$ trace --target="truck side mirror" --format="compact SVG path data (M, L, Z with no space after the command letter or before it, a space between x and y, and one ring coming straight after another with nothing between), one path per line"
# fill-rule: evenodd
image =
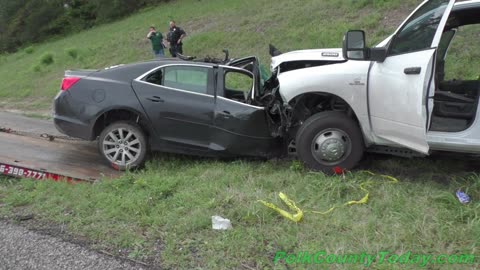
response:
M352 30L347 32L344 38L343 53L345 59L354 60L366 60L368 55L367 56L368 48L366 47L365 36L365 32L361 30Z

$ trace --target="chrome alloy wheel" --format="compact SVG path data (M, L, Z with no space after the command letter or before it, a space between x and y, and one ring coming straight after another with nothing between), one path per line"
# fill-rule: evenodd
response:
M311 147L312 154L316 161L322 164L330 166L335 165L342 162L350 155L352 148L351 140L349 136L343 131L338 129L332 128L334 129L327 129L322 131L317 134L312 142Z
M103 150L105 157L112 163L121 166L128 166L133 163L137 161L139 157L143 150L143 147L139 139L137 134L130 130L123 128L119 128L113 130L107 134L102 142Z

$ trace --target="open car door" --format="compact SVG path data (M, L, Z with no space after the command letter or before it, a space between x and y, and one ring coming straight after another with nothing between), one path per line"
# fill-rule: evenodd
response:
M267 118L267 114L263 106L258 106L255 101L260 87L258 60L256 57L249 57L233 61L226 65L220 65L217 70L217 77L215 101L214 124L215 129L212 133L211 148L219 152L232 153L243 156L269 156L282 150L281 141L271 136L270 126Z
M435 66L437 50L448 18L456 0L427 0L420 5L397 31L389 45L387 57L383 63L372 62L369 74L368 97L372 129L377 137L394 143L424 154L428 154L429 148L427 141L427 129L430 115L433 109L433 98L436 87L435 76Z
M228 62L228 66L235 67L247 70L254 74L254 78L255 78L253 90L248 94L250 95L247 99L247 103L250 104L256 105L256 100L258 96L262 94L261 76L260 71L258 58L255 56L248 57L234 60L229 63Z

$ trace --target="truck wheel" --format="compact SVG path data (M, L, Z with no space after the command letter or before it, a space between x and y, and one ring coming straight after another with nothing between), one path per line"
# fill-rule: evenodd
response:
M337 167L344 169L352 169L361 160L364 150L364 144L362 132L356 122L345 114L340 112L327 111L315 115L309 118L301 127L296 136L296 145L299 158L311 169L330 174L334 173Z
M147 147L146 136L140 127L133 122L123 121L119 121L107 126L102 132L99 137L98 146L100 152L111 165L114 169L122 171L139 167L144 163L147 152Z

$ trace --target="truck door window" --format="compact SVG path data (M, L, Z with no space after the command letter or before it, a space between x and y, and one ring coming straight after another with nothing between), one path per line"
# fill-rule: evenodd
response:
M458 30L457 34L451 44L445 59L445 80L480 80L480 52L477 46L480 35L480 24L461 26Z
M412 52L427 49L431 47L434 38L438 27L446 9L449 3L449 0L431 0L417 10L402 28L394 38L389 55L394 55Z

